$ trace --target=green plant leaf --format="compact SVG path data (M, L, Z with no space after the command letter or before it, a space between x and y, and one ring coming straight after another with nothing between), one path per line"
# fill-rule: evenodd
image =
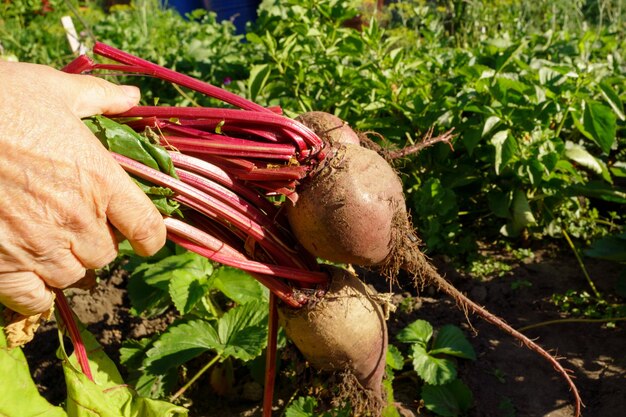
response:
M212 264L205 258L192 252L183 252L183 253L171 255L152 263L143 263L136 267L129 278L128 291L134 313L139 314L146 312L154 314L167 307L171 299L182 314L189 312L206 292L209 288L208 278L213 272Z
M0 379L0 416L7 416L67 417L67 413L60 407L54 406L46 401L40 394L35 383L32 379L26 359L21 348L8 349L5 336L2 309L0 305L0 369L5 376Z
M292 402L285 410L285 417L316 417L316 408L318 404L316 399L312 397L308 396L306 397L299 397Z
M582 146L568 141L566 144L565 152L565 156L569 159L584 167L589 169L596 173L601 174L602 172L602 168L598 160L592 155Z
M386 365L392 369L399 370L403 368L404 364L404 358L402 354L396 346L389 344L386 355Z
M585 254L590 257L602 259L619 262L626 262L626 233L621 233L623 234L610 235L595 241L589 248L584 251Z
M432 348L429 352L430 355L445 354L467 359L476 360L476 355L474 349L465 336L459 327L452 325L444 325L439 329L433 342Z
M533 214L525 194L524 191L518 189L514 193L512 205L512 220L501 232L506 236L517 236L522 230L528 226L536 224L536 220Z
M423 346L413 343L411 353L413 366L418 375L427 383L435 385L440 385L445 384L455 379L457 375L456 367L452 361L444 358L438 358L430 355Z
M600 87L603 96L615 113L620 120L625 121L626 117L624 113L624 109L623 104L620 98L613 88L606 82L602 82L597 85Z
M493 190L487 195L489 207L494 214L499 217L509 219L511 218L511 214L509 210L510 202L510 197L505 193L497 190Z
M157 170L164 172L173 177L178 178L172 161L167 152L164 148L151 142L145 137L137 133L127 126L118 123L103 116L98 115L83 120L84 122L107 149L125 156Z
M268 79L271 72L271 67L267 64L261 64L255 65L250 69L250 74L248 82L249 92L250 96L250 100L255 101L257 100L258 96L266 84Z
M601 148L604 153L608 154L616 138L616 118L615 114L611 109L600 103L593 101L587 101L585 107L583 115L583 123L585 130L589 133L596 144Z
M429 410L443 417L457 417L470 408L473 402L473 396L470 389L461 381L457 379L447 384L435 386L436 385L425 384L422 388L421 394L425 407Z
M144 361L144 366L154 373L162 373L174 367L181 365L204 352L211 350L215 350L219 343L218 335L214 327L207 321L197 319L181 322L171 326L155 340L152 347L147 351L147 357Z
M577 196L584 196L592 198L598 198L603 200L620 204L626 204L626 192L620 188L604 183L596 181L591 181L585 184L574 184L567 188L567 194Z
M495 148L495 157L494 164L495 172L499 175L502 169L513 157L515 150L514 140L510 136L508 130L503 130L494 134L491 139L491 143Z
M163 289L146 283L142 268L136 268L129 278L127 286L128 295L131 302L131 312L136 315L141 315L145 314L149 316L158 314L167 308L171 301L167 288Z
M166 273L171 276L168 287L170 296L177 310L183 315L191 311L200 299L210 290L209 279L213 271L213 266L209 260L192 252L188 252L180 255L176 255L174 259L167 258L159 263L163 264L168 260L172 261L179 265L176 269Z
M267 325L268 311L267 304L259 301L255 301L240 305L230 310L219 319L217 324L218 338L218 344L217 349L222 355L229 356L245 361L248 361L258 356L266 346L267 338Z
M403 329L398 333L396 337L400 342L407 343L417 343L426 348L427 343L431 338L433 334L433 329L430 323L424 320L416 320Z
M246 272L232 267L221 266L215 270L212 276L212 286L218 289L222 292L229 298L234 301L242 304L253 301L262 300L269 300L269 292L266 287L260 284L257 280L253 278Z
M154 372L158 373L180 365L206 351L213 351L224 359L229 356L246 361L250 360L260 355L266 344L267 332L267 304L258 301L236 306L229 310L214 324L198 319L185 321L170 327L154 342L153 346L147 353L147 357L144 364Z
M126 386L114 363L107 357L101 345L96 341L95 337L79 324L81 336L89 356L89 363L95 382L90 381L79 369L77 360L74 355L67 357L62 344L61 353L64 357L63 368L66 381L68 399L66 403L68 417L186 417L188 413L185 408L165 402L138 396Z

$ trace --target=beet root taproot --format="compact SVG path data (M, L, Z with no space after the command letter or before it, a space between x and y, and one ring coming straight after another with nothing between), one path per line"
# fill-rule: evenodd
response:
M350 271L335 267L330 267L330 285L322 299L310 302L302 308L294 309L285 306L279 307L279 320L286 333L310 364L318 370L343 372L347 371L352 374L368 394L369 410L380 408L384 402L382 382L385 372L385 362L388 340L385 315L380 301L372 291Z

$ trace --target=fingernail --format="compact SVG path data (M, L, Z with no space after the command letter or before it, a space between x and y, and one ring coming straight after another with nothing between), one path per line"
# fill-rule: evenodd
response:
M140 98L140 89L135 86L125 85L121 85L120 87L124 93L128 98L129 104L133 105L137 104Z

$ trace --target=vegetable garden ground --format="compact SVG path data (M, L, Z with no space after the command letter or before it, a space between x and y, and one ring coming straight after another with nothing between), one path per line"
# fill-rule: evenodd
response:
M478 361L462 363L459 377L468 384L474 394L474 404L467 415L473 417L568 417L572 415L570 397L563 383L546 363L492 326L470 316L470 321L478 333L469 339L477 351ZM531 257L520 260L503 251L486 245L485 252L495 255L512 268L502 274L498 271L479 282L450 268L442 259L436 259L435 263L455 285L491 311L503 317L516 328L566 317L549 301L553 293L561 293L573 288L585 290L584 278L572 255L553 246L536 249ZM540 327L526 332L549 350L563 358L567 368L572 370L586 406L583 414L590 417L612 416L626 404L626 358L623 353L626 330L620 322L613 326L601 323L569 323L565 322ZM143 320L130 314L123 273L105 277L93 293L75 289L71 301L74 310L103 344L111 357L116 358L123 339L144 337L164 329L173 317L173 313L157 320ZM235 382L232 392L223 397L207 393L208 376L199 381L189 394L193 416L202 417L260 416L261 386L247 379ZM417 318L422 318L438 326L449 323L459 323L471 335L467 321L450 300L440 296L433 288L426 288L418 299L413 291L398 292L392 302L399 307L389 323L392 342L395 332ZM60 364L55 355L57 346L56 327L50 323L25 350L41 391L52 402L62 402L65 396ZM621 271L616 264L593 260L587 266L600 289L610 291ZM396 397L408 408L416 412L417 398L413 376L396 377ZM280 398L276 404L282 404L298 391L293 385L279 386ZM369 281L384 292L380 278L372 276ZM207 359L202 357L192 366L197 366ZM431 415L422 408L420 415ZM274 414L282 415L280 409Z

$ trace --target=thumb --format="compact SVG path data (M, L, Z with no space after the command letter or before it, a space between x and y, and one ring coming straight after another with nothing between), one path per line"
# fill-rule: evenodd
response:
M140 98L140 91L137 87L128 85L117 85L100 78L93 76L85 75L65 74L72 81L67 84L68 88L65 93L67 103L75 115L80 118L92 116L98 114L116 114L124 112L137 105Z
M32 272L6 272L0 274L0 303L21 314L29 316L49 310L53 303L54 297L50 289L46 287L42 279Z

